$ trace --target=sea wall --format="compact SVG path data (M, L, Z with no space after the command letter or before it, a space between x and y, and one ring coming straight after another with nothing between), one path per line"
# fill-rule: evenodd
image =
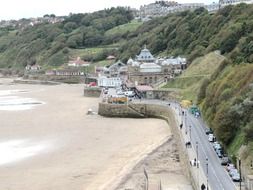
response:
M196 190L196 182L195 182L191 172L189 162L189 158L187 153L185 150L185 145L180 135L179 126L178 128L178 123L175 118L173 111L169 106L163 105L150 104L140 103L132 104L134 103L126 104L117 104L99 103L99 107L98 114L107 117L117 117L138 118L157 118L164 119L168 124L170 126L174 136L177 142L179 150L180 158L180 163L182 164L182 168L185 168L185 173L186 175L192 183Z
M101 93L101 88L97 87L84 87L84 96L87 97L100 97Z
M17 79L13 81L14 83L23 84L28 84L43 85L58 85L62 83L52 81L48 81L34 80Z

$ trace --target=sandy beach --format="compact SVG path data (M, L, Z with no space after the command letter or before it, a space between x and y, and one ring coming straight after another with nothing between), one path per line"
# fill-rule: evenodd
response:
M118 184L123 184L122 180L126 180L125 176L131 173L136 165L145 159L148 153L152 152L156 147L171 138L171 132L166 122L158 119L133 119L111 118L104 118L97 115L86 115L89 108L96 111L99 99L95 98L85 98L82 94L83 89L82 85L59 85L53 86L16 84L12 85L8 84L8 80L0 79L0 92L4 90L19 90L22 92L14 91L10 96L17 96L20 98L30 98L43 104L34 105L31 109L14 111L12 110L0 110L0 119L1 123L0 132L0 154L6 156L1 156L0 163L0 189L21 190L56 190L92 190L120 188ZM178 164L178 171L181 172L180 164ZM183 181L188 184L186 177Z

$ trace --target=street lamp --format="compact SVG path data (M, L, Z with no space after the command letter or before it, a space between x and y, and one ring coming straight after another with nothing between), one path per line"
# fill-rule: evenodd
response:
M187 117L186 110L184 116L185 114L185 133L187 136Z
M239 176L240 174L239 184L240 190L241 190L241 180L242 182L241 173L241 161L240 156L238 162L239 160Z
M198 141L196 141L196 149L197 161L197 168L199 168L198 157Z
M208 157L206 157L206 168L207 182L207 190L209 189L208 186Z
M189 131L190 141L191 143L191 125L189 125Z

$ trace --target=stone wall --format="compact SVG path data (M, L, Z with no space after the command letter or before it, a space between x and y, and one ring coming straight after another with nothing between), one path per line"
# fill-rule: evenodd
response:
M107 117L114 117L147 118L149 117L154 118L158 118L163 119L168 123L171 128L174 136L177 142L179 148L180 160L181 163L183 168L185 168L186 175L190 180L195 188L196 190L196 184L192 175L190 171L189 160L188 154L183 150L185 150L185 146L180 136L180 132L179 130L178 123L175 118L174 114L172 110L169 106L163 105L148 104L140 103L132 104L134 103L121 105L115 104L100 103L99 105L99 109L98 114Z
M84 96L87 97L100 97L101 92L101 88L97 87L85 87L84 90Z
M21 79L17 79L13 81L14 83L23 84L33 84L38 85L36 84L41 85L57 85L61 84L61 83L50 81L33 80L25 80Z
M134 107L130 106L135 104L127 105L129 104L116 104L100 103L99 106L98 114L107 117L122 117L127 118L125 117L132 118L145 118L145 115L138 111L143 108L141 107L143 106L132 106Z

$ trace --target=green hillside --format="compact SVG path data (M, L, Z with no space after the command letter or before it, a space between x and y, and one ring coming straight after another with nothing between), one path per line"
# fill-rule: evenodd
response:
M203 82L204 81L210 79L211 75L215 72L225 58L217 53L213 52L206 55L202 57L200 57L193 61L192 63L183 74L170 81L164 86L161 88L170 88L170 90L175 90L178 99L186 99L191 100L196 103L200 87Z
M244 157L249 162L253 157L253 86L253 64L246 64L234 65L228 62L224 62L219 68L217 72L213 74L209 82L203 85L200 93L199 100L204 116L209 124L214 130L217 136L229 150L231 154L236 155L239 149L243 144L247 147L244 152Z
M174 88L178 99L190 99L200 105L203 115L216 134L219 139L231 154L236 155L241 147L245 147L244 156L245 160L253 160L253 86L253 5L239 4L235 6L227 6L214 14L209 14L204 8L172 14L163 17L155 18L147 22L141 23L133 20L133 15L131 10L127 8L113 8L87 14L74 14L66 18L64 22L55 24L46 23L20 29L10 28L0 28L0 68L5 68L23 70L27 64L40 64L43 69L60 67L72 57L79 56L83 59L94 63L89 69L94 71L94 65L101 66L112 63L105 60L108 55L113 55L125 62L130 57L134 57L145 44L155 56L185 56L190 65L182 75L167 84L162 88Z
M43 68L54 67L58 67L67 62L70 56L80 56L89 61L99 61L105 59L108 54L115 54L115 49L118 48L114 45L115 41L114 39L115 35L105 36L106 31L130 22L134 18L130 9L118 7L87 14L74 14L66 18L64 22L53 24L45 23L16 30L12 28L0 28L0 68L23 69L28 64L39 64L43 66Z
M128 35L128 40L120 49L120 58L126 60L131 56L138 52L140 47L146 44L152 53L159 55L159 54L167 56L170 55L174 56L181 55L185 55L190 62L196 58L216 50L220 50L222 54L232 59L236 63L246 62L253 63L253 14L253 5L240 4L236 6L227 6L211 16L204 8L200 8L192 12L188 11L172 14L165 17L153 19L145 23L135 31Z

